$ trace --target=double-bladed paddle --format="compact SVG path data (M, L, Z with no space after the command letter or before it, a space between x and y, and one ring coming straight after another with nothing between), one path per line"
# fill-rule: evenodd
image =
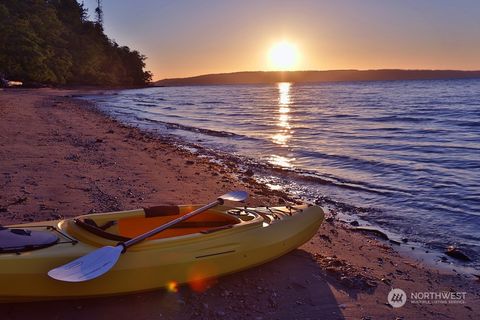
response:
M91 252L67 264L60 266L49 271L48 275L52 278L62 281L71 282L81 282L90 280L98 277L109 271L117 262L121 254L125 252L128 248L170 227L191 217L201 213L215 206L223 204L225 200L238 202L246 200L249 195L243 191L231 191L217 198L217 200L156 228L146 233L114 246L106 246Z

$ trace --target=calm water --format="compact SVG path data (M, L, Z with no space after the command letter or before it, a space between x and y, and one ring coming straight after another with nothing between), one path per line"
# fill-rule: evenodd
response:
M117 94L91 97L107 112L123 121L146 128L178 136L185 140L222 152L233 153L241 158L283 168L285 172L263 178L274 187L281 186L310 200L325 194L335 199L358 206L378 209L361 214L363 219L414 240L420 241L433 248L441 248L448 244L458 244L474 257L480 259L480 80L431 80L427 81L405 81L338 83L307 85L288 84L266 85L171 87L121 91Z

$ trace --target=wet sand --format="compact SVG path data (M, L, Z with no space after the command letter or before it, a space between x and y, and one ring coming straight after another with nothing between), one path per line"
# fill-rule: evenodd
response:
M101 114L87 103L70 98L76 91L41 89L37 90L0 90L0 225L72 217L80 214L129 209L161 204L206 203L229 190L244 189L250 193L249 206L282 204L287 195L272 191L249 178L250 172L241 172L234 164L226 168L190 153L165 138L157 137L123 125ZM480 315L480 282L469 276L439 272L397 252L388 244L374 237L350 231L351 226L332 218L325 222L316 235L302 247L274 261L252 269L218 279L205 292L195 292L185 285L175 293L161 289L154 292L107 298L11 304L0 304L1 319L29 319L33 318L64 319L168 319L212 318L225 319L424 319L477 319ZM400 288L407 292L430 292L451 291L466 292L465 304L443 304L427 305L407 303L402 308L393 308L387 304L387 294L393 288Z

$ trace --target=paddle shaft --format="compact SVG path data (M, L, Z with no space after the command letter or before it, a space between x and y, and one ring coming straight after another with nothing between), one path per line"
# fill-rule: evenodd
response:
M178 223L188 219L209 209L218 205L223 204L223 199L220 198L215 201L193 211L183 216L169 222L150 231L146 233L119 244L124 247L124 251L129 247L138 243L152 236L157 234L162 231Z

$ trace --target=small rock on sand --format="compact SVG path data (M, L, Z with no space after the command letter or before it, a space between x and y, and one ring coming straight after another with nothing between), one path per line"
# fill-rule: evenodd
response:
M456 259L464 261L472 261L472 259L459 249L454 246L449 246L445 252L445 254Z

